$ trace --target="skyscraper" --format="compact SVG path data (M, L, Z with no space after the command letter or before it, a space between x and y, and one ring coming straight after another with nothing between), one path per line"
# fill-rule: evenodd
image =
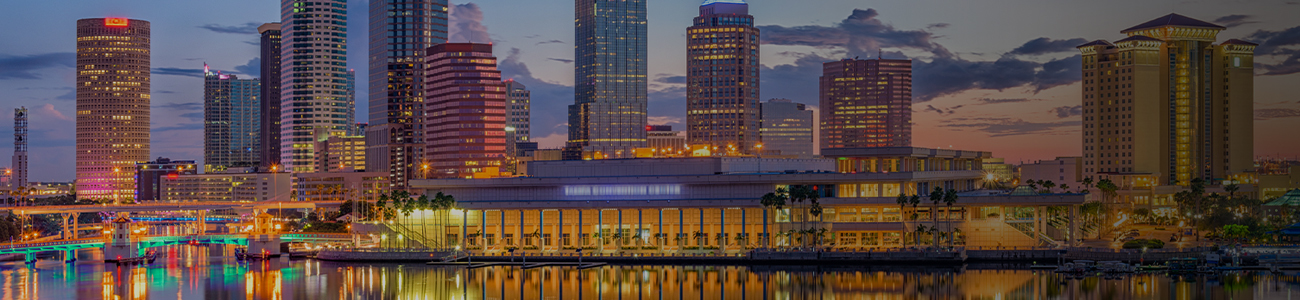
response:
M281 88L281 160L283 170L297 173L304 172L314 172L314 133L317 128L333 131L344 131L349 124L348 73L346 64L347 48L347 0L321 0L310 2L283 0L281 10L282 19L281 66L282 77Z
M1078 47L1083 56L1083 167L1086 178L1097 174L1147 176L1156 185L1188 185L1193 179L1200 178L1212 184L1253 168L1253 55L1256 44L1234 39L1215 44L1217 34L1225 27L1175 14L1171 14L1121 31L1129 37L1111 43L1101 39Z
M836 148L911 147L911 113L912 87L911 60L878 59L872 60L846 59L823 64L823 75L820 79L820 145L822 149Z
M148 161L150 153L150 23L142 20L119 18L94 18L77 20L76 192L80 199L132 199L135 183L133 170L136 163Z
M423 163L424 156L423 123L425 85L423 79L425 52L429 47L446 42L447 36L448 0L371 0L370 4L369 95L369 126L366 133L366 164L371 172L388 172L392 186L406 188L408 181Z
M646 146L647 100L647 37L646 0L575 0L575 104L569 107L569 139L567 147L574 151L600 152L604 157L632 157L632 149Z
M236 75L220 74L220 72L211 72L205 63L204 68L204 172L221 172L232 167L252 167L260 165L260 156L261 101L259 97L261 93L260 79L239 79Z
M492 55L492 44L448 43L434 46L428 49L427 66L425 71L426 93L425 154L429 164L427 178L465 178L480 172L490 172L494 167L499 171L506 156L507 143L506 138L506 88L497 69L497 59Z
M748 5L742 0L707 0L700 7L700 15L694 19L694 25L687 29L688 104L687 109L687 129L688 143L695 145L707 145L724 149L731 148L740 153L752 153L760 140L759 95L759 30L753 26L755 20L748 13Z
M513 80L505 80L508 101L507 110L507 128L513 128L513 138L512 143L519 142L530 142L530 127L531 93L523 84Z
M260 142L261 147L258 151L262 168L268 168L280 165L281 145L281 49L281 23L267 23L259 26L261 59L260 74L261 101Z
M761 135L763 143L761 149L765 153L774 153L782 155L788 155L809 156L814 154L813 150L813 112L807 109L803 103L796 103L788 99L771 99L761 104Z
M27 184L28 163L27 156L27 146L28 142L27 137L28 111L25 107L15 108L14 119L14 152L12 158L10 185L15 188L20 187L25 187Z

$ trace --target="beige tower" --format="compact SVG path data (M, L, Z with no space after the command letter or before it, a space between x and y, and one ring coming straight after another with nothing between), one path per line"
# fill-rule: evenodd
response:
M1083 54L1083 147L1085 176L1104 175L1131 175L1148 178L1152 185L1186 185L1198 177L1211 184L1227 179L1233 174L1253 170L1253 52L1256 44L1233 39L1214 45L1217 34L1225 27L1175 14L1171 14L1121 31L1129 37L1112 43L1100 39L1078 47Z
M76 88L77 96L76 129L76 189L79 199L94 199L131 200L134 194L134 168L137 163L149 161L150 150L150 23L146 21L121 18L95 18L77 20L77 75Z

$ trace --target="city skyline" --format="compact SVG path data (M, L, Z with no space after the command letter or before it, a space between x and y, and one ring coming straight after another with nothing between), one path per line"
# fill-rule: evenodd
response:
M1011 25L987 24L942 12L909 19L920 10L892 4L831 3L821 8L792 7L781 3L751 2L751 10L764 34L763 82L800 75L786 84L764 84L764 98L789 98L800 103L814 103L816 85L789 88L800 81L816 81L800 68L863 53L870 55L881 45L888 59L903 53L917 61L914 145L921 147L948 147L989 151L1012 162L1079 154L1079 73L1074 40L1114 39L1120 28L1174 12L1230 27L1219 36L1239 38L1261 44L1256 75L1256 156L1270 156L1300 144L1274 128L1300 124L1295 98L1284 95L1286 83L1295 81L1297 65L1278 64L1289 50L1281 32L1297 30L1294 22L1281 19L1290 4L1227 6L1200 3L1171 10L1169 4L1143 4L1134 9L1093 22L1048 13L1056 21L1006 34L990 34ZM194 122L192 104L201 100L201 73L184 73L191 57L224 66L236 66L257 55L255 42L257 24L275 20L273 4L251 1L221 4L214 13L190 20L167 16L157 9L131 6L112 8L98 4L57 13L47 28L64 28L41 36L70 40L71 19L119 15L155 23L154 125L155 151L149 157L201 158L201 123ZM572 72L572 65L548 58L565 59L566 45L572 45L564 4L542 10L559 20L539 20L545 30L510 30L511 16L529 12L534 4L506 5L499 1L476 1L474 7L457 2L453 10L477 11L480 22L449 22L475 26L453 26L451 32L484 27L495 39L506 77L520 80L534 90L533 137L545 147L559 146L549 137L563 132L561 104L573 103L565 72ZM4 37L16 41L0 47L0 62L29 64L0 70L0 89L12 90L13 107L26 106L32 110L32 181L71 180L72 164L56 155L71 156L73 106L59 95L69 92L71 69L57 57L72 50L66 41L49 41L13 35ZM682 32L700 1L650 2L650 123L683 126L686 97L678 80L685 74ZM208 50L174 51L176 45L162 46L161 39L184 40L180 35L195 35L206 40L193 47L244 47L236 57ZM1004 81L937 77L924 73L943 66L963 68L970 74L1005 75ZM252 16L267 15L265 20L226 19L234 9L255 11ZM1030 68L1029 75L989 67L999 60L1009 69ZM1022 16L1008 16L1007 23L1043 21ZM364 73L354 50L348 67ZM241 22L257 23L243 33L221 33L237 30ZM349 13L354 34L360 21L356 9ZM39 64L46 54L55 61L50 68ZM1054 72L1042 68L1063 66L1067 69ZM0 153L12 152L10 145L2 145ZM800 33L821 32L826 36L811 36ZM525 65L533 72L523 78ZM1058 5L1053 10L1071 11ZM985 32L969 31L983 26ZM803 56L806 64L793 60ZM13 122L9 115L0 122ZM836 16L851 15L846 21ZM908 36L914 43L902 43ZM0 134L12 134L7 127Z

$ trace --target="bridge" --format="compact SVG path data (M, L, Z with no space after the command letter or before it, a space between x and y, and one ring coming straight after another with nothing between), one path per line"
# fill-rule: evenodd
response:
M312 209L328 207L336 208L342 205L343 201L279 201L243 202L195 201L197 202L165 202L134 204L69 205L55 206L29 206L0 208L19 215L44 214L82 213L103 212L143 212L166 211L191 211L225 209L251 209L256 210L279 209Z
M216 244L249 246L249 234L198 234L194 235L169 236L163 235L130 237L136 245L137 255L146 255L148 248L175 245L207 245ZM67 257L75 257L75 250L90 248L103 248L109 240L107 237L88 238L42 242L18 243L0 245L0 255L17 254L24 254L27 262L35 261L34 255L39 252L56 251L67 253ZM281 242L350 242L352 237L348 234L334 233L287 233L278 235Z

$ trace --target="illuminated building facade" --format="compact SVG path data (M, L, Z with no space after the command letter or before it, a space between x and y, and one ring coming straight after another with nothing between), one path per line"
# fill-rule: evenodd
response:
M910 60L878 59L873 60L845 59L823 64L823 75L820 79L820 145L821 149L836 148L899 147L911 147L911 135L912 69Z
M770 153L782 155L809 156L813 155L813 131L814 125L813 114L812 110L807 110L805 104L797 103L787 99L771 99L761 104L761 127L760 131L763 143L760 150L765 154Z
M162 201L173 202L222 201L250 202L255 201L292 201L290 185L292 180L289 173L247 173L234 172L230 173L184 174L173 177L169 176L161 178L162 186Z
M137 163L148 161L150 153L150 23L142 20L119 18L93 18L77 20L76 92L77 96L76 131L76 190L79 199L131 199L135 185L133 169Z
M260 69L261 108L260 137L260 147L259 151L261 167L268 168L280 165L281 135L281 50L281 23L267 23L257 27L261 36L260 43L261 64Z
M694 18L694 25L687 29L688 104L687 109L687 132L688 142L693 145L706 145L722 149L733 148L741 154L755 153L760 142L759 65L759 30L754 27L754 17L748 14L748 5L742 0L709 0L700 6L700 15Z
M204 172L220 172L232 167L251 167L260 165L261 136L259 134L261 118L261 88L259 79L239 79L236 75L220 74L220 72L211 72L205 63L204 68Z
M514 136L512 142L519 143L525 143L531 141L530 129L531 93L523 84L513 80L505 80L508 100L507 113L508 118L507 127L513 128Z
M425 154L429 165L428 178L465 178L481 172L499 171L506 157L507 91L497 67L497 59L492 55L492 44L454 43L445 43L428 48L427 67L425 71L426 93Z
M314 172L314 133L318 128L334 131L343 131L351 124L349 88L349 72L346 65L347 47L347 0L321 0L313 2L294 0L283 0L281 8L282 21L281 64L282 79L281 86L281 162L283 170L291 172Z
M15 188L27 186L28 164L27 150L28 148L28 137L27 133L28 127L28 110L24 107L15 108L14 119L14 152L12 158L12 162L11 169L6 171L5 175L9 180L6 185Z
M605 0L575 0L575 104L569 106L569 139L566 147L570 153L590 152L605 157L632 157L632 149L646 147L647 103L647 82L648 62L646 0L609 1ZM581 155L567 155L572 159Z
M141 201L154 201L163 200L164 195L163 191L162 181L169 178L174 179L181 175L188 175L197 174L198 170L196 162L192 160L173 160L166 158L158 158L154 161L137 164L135 168L137 183L135 187L136 200Z
M367 164L373 172L388 172L392 186L406 188L409 179L416 175L423 163L423 147L424 97L425 87L423 79L425 52L429 47L446 42L447 38L448 0L392 0L388 1L370 1L369 66L369 128L365 135L367 139Z
M1253 55L1255 44L1233 39L1215 45L1216 35L1226 27L1175 14L1171 14L1121 31L1129 36L1113 43L1101 39L1078 47L1082 53L1083 97L1083 169L1086 177L1140 178L1143 183L1127 182L1122 184L1140 186L1185 186L1198 177L1213 185L1237 173L1253 171Z
M366 149L364 136L329 136L325 137L320 137L316 143L317 155L317 165L316 169L320 172L355 172L366 171L365 149Z

